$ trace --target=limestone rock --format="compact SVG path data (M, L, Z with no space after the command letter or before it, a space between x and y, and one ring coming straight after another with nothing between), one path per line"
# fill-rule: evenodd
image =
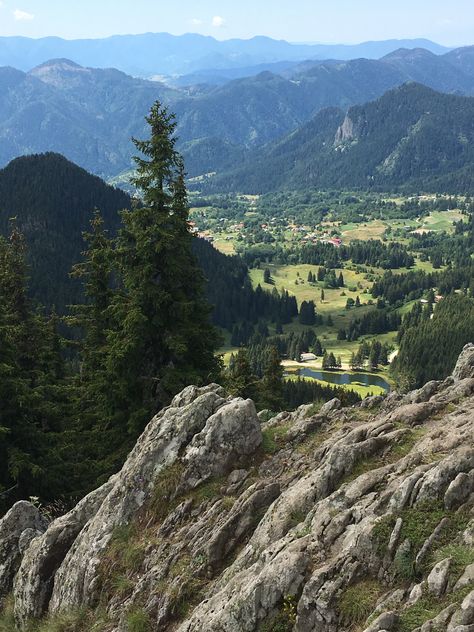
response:
M328 402L323 405L320 410L320 414L322 415L326 415L331 412L333 411L340 410L342 407L341 401L338 398L334 398Z
M428 591L439 598L443 595L446 589L448 581L450 567L451 565L451 558L447 558L439 562L432 570L428 576L427 581Z
M21 501L16 503L0 521L0 601L11 591L15 574L19 567L22 555L25 549L27 538L30 542L33 538L45 531L47 522L38 509L32 503Z
M455 588L448 579L450 560L445 559L427 572L426 563L440 546L448 525L453 543L471 545L474 540L472 489L474 466L474 379L469 370L471 353L468 347L461 356L454 376L405 395L391 393L379 402L342 409L336 400L316 415L311 407L280 413L262 425L251 401L227 397L219 386L188 387L150 422L119 473L36 538L36 526L28 525L16 534L17 550L24 556L14 582L15 609L20 623L47 612L102 606L107 610L111 632L128 632L128 613L139 610L150 621L150 629L171 632L251 632L283 624L295 632L351 632L355 627L341 605L363 597L370 623L356 624L367 632L395 632L399 616L422 599L446 599L446 606L431 620L419 621L417 632L470 632L474 622L474 594L456 602L456 590L469 590L473 568L467 567ZM425 512L429 528L420 542L410 525ZM281 429L272 450L262 444L262 430ZM399 574L401 558L408 571L414 571L418 584L409 586ZM124 531L129 536L120 549L114 536ZM119 572L119 591L113 572Z
M458 381L474 377L474 344L468 343L464 348L460 356L459 357L453 372L453 377L455 381Z
M462 575L458 580L454 587L454 591L462 590L468 586L473 585L474 587L474 562L466 567Z
M399 618L398 614L392 611L390 612L386 612L382 614L374 620L370 626L363 631L365 632L388 632L393 629Z
M183 460L187 467L184 475L185 485L189 488L193 488L214 476L221 476L232 469L242 458L253 454L262 442L261 430L254 403L250 400L243 400L237 399L223 406L213 415L209 417L203 429L193 437Z
M94 516L105 497L112 487L113 479L87 496L70 512L54 521L48 528L43 535L34 539L24 554L21 565L15 578L15 618L22 624L26 624L29 618L39 618L46 609L51 595L55 574L81 530L90 519Z
M468 500L470 496L474 491L474 470L468 473L463 472L459 473L457 477L452 481L448 487L444 496L444 504L447 509L452 510L459 508L462 504Z

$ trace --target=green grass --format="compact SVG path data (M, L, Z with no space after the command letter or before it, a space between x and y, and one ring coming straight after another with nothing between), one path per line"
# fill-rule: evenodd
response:
M94 611L85 609L77 609L69 611L48 615L43 619L28 622L21 632L105 632L109 628L109 619L103 611L99 610ZM19 632L19 628L16 627L13 612L13 599L9 597L4 601L2 610L0 613L0 632Z
M273 454L283 447L284 443L284 438L290 426L286 425L277 426L263 430L262 435L262 449L265 454Z
M385 394L385 390L381 387L375 386L367 386L357 381L347 385L339 385L309 377L303 377L306 379L311 380L325 387L338 387L355 392L360 395L361 398L365 398L369 395L381 395ZM285 369L290 372L294 371L299 367L296 365L285 365ZM292 380L298 380L298 376L295 371L294 373L288 376L287 379ZM346 373L351 371L343 371ZM384 374L384 379L387 379Z
M342 270L346 286L345 288L329 289L324 288L325 296L324 303L320 299L322 284L316 284L312 285L307 282L308 272L317 272L318 266L304 264L283 266L268 264L273 279L274 285L263 284L264 267L250 270L250 277L255 288L260 283L264 289L271 290L274 286L280 291L285 289L295 296L299 305L305 300L312 300L316 302L317 311L326 320L329 315L333 321L333 325L329 326L325 323L314 328L324 347L333 352L337 356L341 356L344 368L348 368L352 353L356 353L361 342L365 339L372 340L376 339L383 343L388 342L391 346L396 344L396 332L376 336L372 335L362 337L357 341L350 342L337 340L337 333L340 328L347 328L353 318L360 317L374 308L366 303L373 298L363 291L372 288L372 282L365 279L365 274L354 270L345 268L336 270L336 276ZM284 333L299 332L308 328L296 320L292 323L284 326ZM354 299L358 294L362 303L361 307L349 310L345 309L347 298L351 295ZM350 292L348 288L352 286L358 287L356 292ZM373 270L377 274L383 271ZM300 282L296 286L296 278ZM362 390L360 394L368 394ZM346 296L341 296L343 291Z
M339 599L337 608L341 618L345 625L357 626L363 623L373 611L377 602L383 591L381 585L376 580L365 580L346 588Z
M443 551L444 547L452 545L469 522L469 514L449 512L441 505L431 502L427 502L403 511L398 516L387 515L374 526L373 534L380 556L385 553L397 517L402 517L402 527L400 535L400 543L409 540L411 545L410 550L395 557L394 564L397 575L402 579L412 579L432 565L435 560L433 551L427 556L422 569L415 569L415 559L417 554L426 540L433 532L443 518L447 518L447 523L440 533L437 541L433 543L434 551ZM458 565L460 568L463 559L470 559L463 550L458 549Z
M411 632L415 629L421 627L424 623L433 619L451 604L460 604L464 598L472 589L472 587L466 587L465 589L446 595L444 598L440 599L432 595L425 595L411 607L401 611L399 621L394 632Z
M451 558L450 573L457 579L461 576L467 566L474 563L474 549L471 547L464 544L454 543L449 543L434 551L432 558L434 564L447 558Z
M297 610L297 602L295 597L291 595L287 595L283 600L277 613L269 617L259 625L258 632L293 632L295 622L296 624Z
M137 608L129 612L126 617L127 632L151 632L152 626L150 618L147 612L141 608Z

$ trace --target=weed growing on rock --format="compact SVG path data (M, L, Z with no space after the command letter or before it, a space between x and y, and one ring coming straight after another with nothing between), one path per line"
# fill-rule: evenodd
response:
M383 591L381 585L376 580L364 580L347 588L340 597L337 605L337 609L343 622L347 624L355 626L363 623L373 611L377 602Z
M148 614L145 610L141 608L131 610L126 617L127 628L128 632L151 632L151 622L150 618Z
M286 425L281 426L277 426L263 430L262 435L262 447L265 454L274 454L284 446L284 438L290 426Z

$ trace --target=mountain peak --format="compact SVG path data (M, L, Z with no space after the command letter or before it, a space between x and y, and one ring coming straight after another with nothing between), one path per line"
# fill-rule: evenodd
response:
M388 54L382 58L382 61L401 61L414 60L418 61L421 59L432 59L437 57L434 53L424 48L419 48L421 47L411 49L402 47Z
M65 58L54 58L56 59L51 59L33 68L31 72L33 73L38 70L55 68L65 70L85 70L82 66L75 62L69 59Z
M31 70L28 74L35 77L45 83L58 87L63 86L65 76L69 78L73 75L78 76L90 73L90 69L83 67L70 59L62 58L58 58L47 61Z

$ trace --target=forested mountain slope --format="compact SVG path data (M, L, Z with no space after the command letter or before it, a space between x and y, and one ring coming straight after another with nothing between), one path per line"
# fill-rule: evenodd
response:
M94 176L57 154L50 153L19 158L0 171L0 233L7 235L11 227L11 218L15 218L18 228L23 232L26 242L30 264L31 285L34 297L49 306L54 305L62 308L77 296L76 284L69 277L72 266L80 260L84 244L81 233L88 229L94 208L100 209L108 229L113 230L118 226L118 211L130 207L131 201L128 195L122 191L106 185L100 178Z
M139 137L144 133L143 117L157 97L178 115L179 147L186 157L189 176L227 169L242 162L244 151L279 139L308 122L321 109L332 106L343 109L378 98L387 91L408 81L417 81L442 92L470 95L474 93L474 69L472 48L465 48L439 56L422 49L396 51L381 60L359 59L348 61L308 62L275 72L265 72L216 86L202 85L176 89L162 83L134 78L116 70L86 68L66 59L52 59L26 73L8 67L0 68L0 166L25 153L52 151L61 153L81 166L100 175L113 176L132 167L132 136Z
M386 93L382 98L365 105L351 107L346 115L342 110L332 109L321 111L306 125L283 140L255 153L246 165L227 174L210 180L209 187L215 189L234 190L253 193L285 188L301 189L310 186L326 188L377 188L382 189L401 188L411 191L440 191L458 193L474 191L472 168L474 161L474 99L438 93L419 84L411 83Z

